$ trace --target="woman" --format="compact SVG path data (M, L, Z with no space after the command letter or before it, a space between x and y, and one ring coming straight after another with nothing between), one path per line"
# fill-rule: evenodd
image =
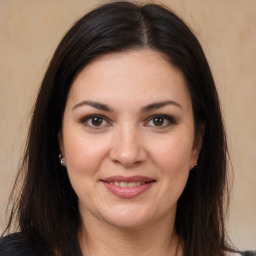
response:
M24 158L16 184L23 179L21 190L15 189L17 196L5 234L9 232L17 219L19 232L2 238L0 245L1 255L146 255L212 256L231 255L235 252L227 242L224 225L224 201L227 197L226 188L226 168L227 148L224 129L215 85L206 59L199 43L187 26L173 13L157 5L151 4L140 6L127 2L115 2L98 8L83 17L73 26L60 43L46 73L35 105Z

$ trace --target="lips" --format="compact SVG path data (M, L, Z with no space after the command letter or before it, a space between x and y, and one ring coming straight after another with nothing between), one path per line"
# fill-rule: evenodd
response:
M112 176L101 180L107 189L113 194L119 197L124 198L132 198L138 196L149 189L153 184L155 180L148 177L142 176L133 176L129 177L121 176Z
M110 182L117 182L115 181L124 182L150 182L155 180L153 179L148 177L142 176L132 176L128 177L124 176L113 176L106 178L105 178L101 180L109 183Z
M137 187L141 185L143 185L147 182L142 182L138 181L134 182L136 181L130 182L126 182L120 181L122 182L116 181L114 182L109 182L109 184L114 185L118 187L123 187L121 188L130 187Z

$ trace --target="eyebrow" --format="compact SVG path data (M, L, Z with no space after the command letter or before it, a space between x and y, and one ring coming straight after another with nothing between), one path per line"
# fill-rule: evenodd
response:
M84 105L87 105L95 108L101 110L109 112L113 112L114 111L113 108L112 108L109 106L108 105L97 102L91 101L83 101L75 105L72 109L73 110Z
M142 108L141 112L147 112L164 107L168 105L173 105L178 107L182 110L182 106L178 103L177 102L172 100L167 100L169 101L158 102L152 103L143 107ZM73 110L79 107L86 105L93 107L97 109L109 112L114 112L114 109L107 105L102 103L91 101L82 101L74 106L72 109Z
M179 107L181 110L182 108L182 106L178 103L177 102L172 100L168 100L168 101L159 102L153 103L143 107L142 110L142 112L146 112L157 109L164 107L168 105L173 105Z

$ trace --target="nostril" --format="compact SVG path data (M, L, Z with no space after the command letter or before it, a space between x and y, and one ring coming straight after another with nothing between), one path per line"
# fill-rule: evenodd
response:
M120 164L127 168L137 165L138 165L146 160L147 153L146 152L144 148L139 141L134 141L133 139L125 138L118 138L113 144L112 148L110 149L109 154L111 161L112 161L117 164Z

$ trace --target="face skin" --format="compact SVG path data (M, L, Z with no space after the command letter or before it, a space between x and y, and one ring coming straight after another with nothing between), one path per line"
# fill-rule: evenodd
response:
M193 114L191 101L183 74L166 60L161 54L149 49L144 49L105 55L89 64L78 74L71 87L64 112L63 125L59 137L60 148L65 161L70 180L79 201L79 208L85 227L97 222L121 229L143 228L163 220L167 224L174 223L177 201L185 186L190 171L194 166L194 161L198 159L199 144L195 137ZM136 196L118 195L110 191L106 186L105 181L112 176L132 177L137 176L147 177L152 182L146 190Z

